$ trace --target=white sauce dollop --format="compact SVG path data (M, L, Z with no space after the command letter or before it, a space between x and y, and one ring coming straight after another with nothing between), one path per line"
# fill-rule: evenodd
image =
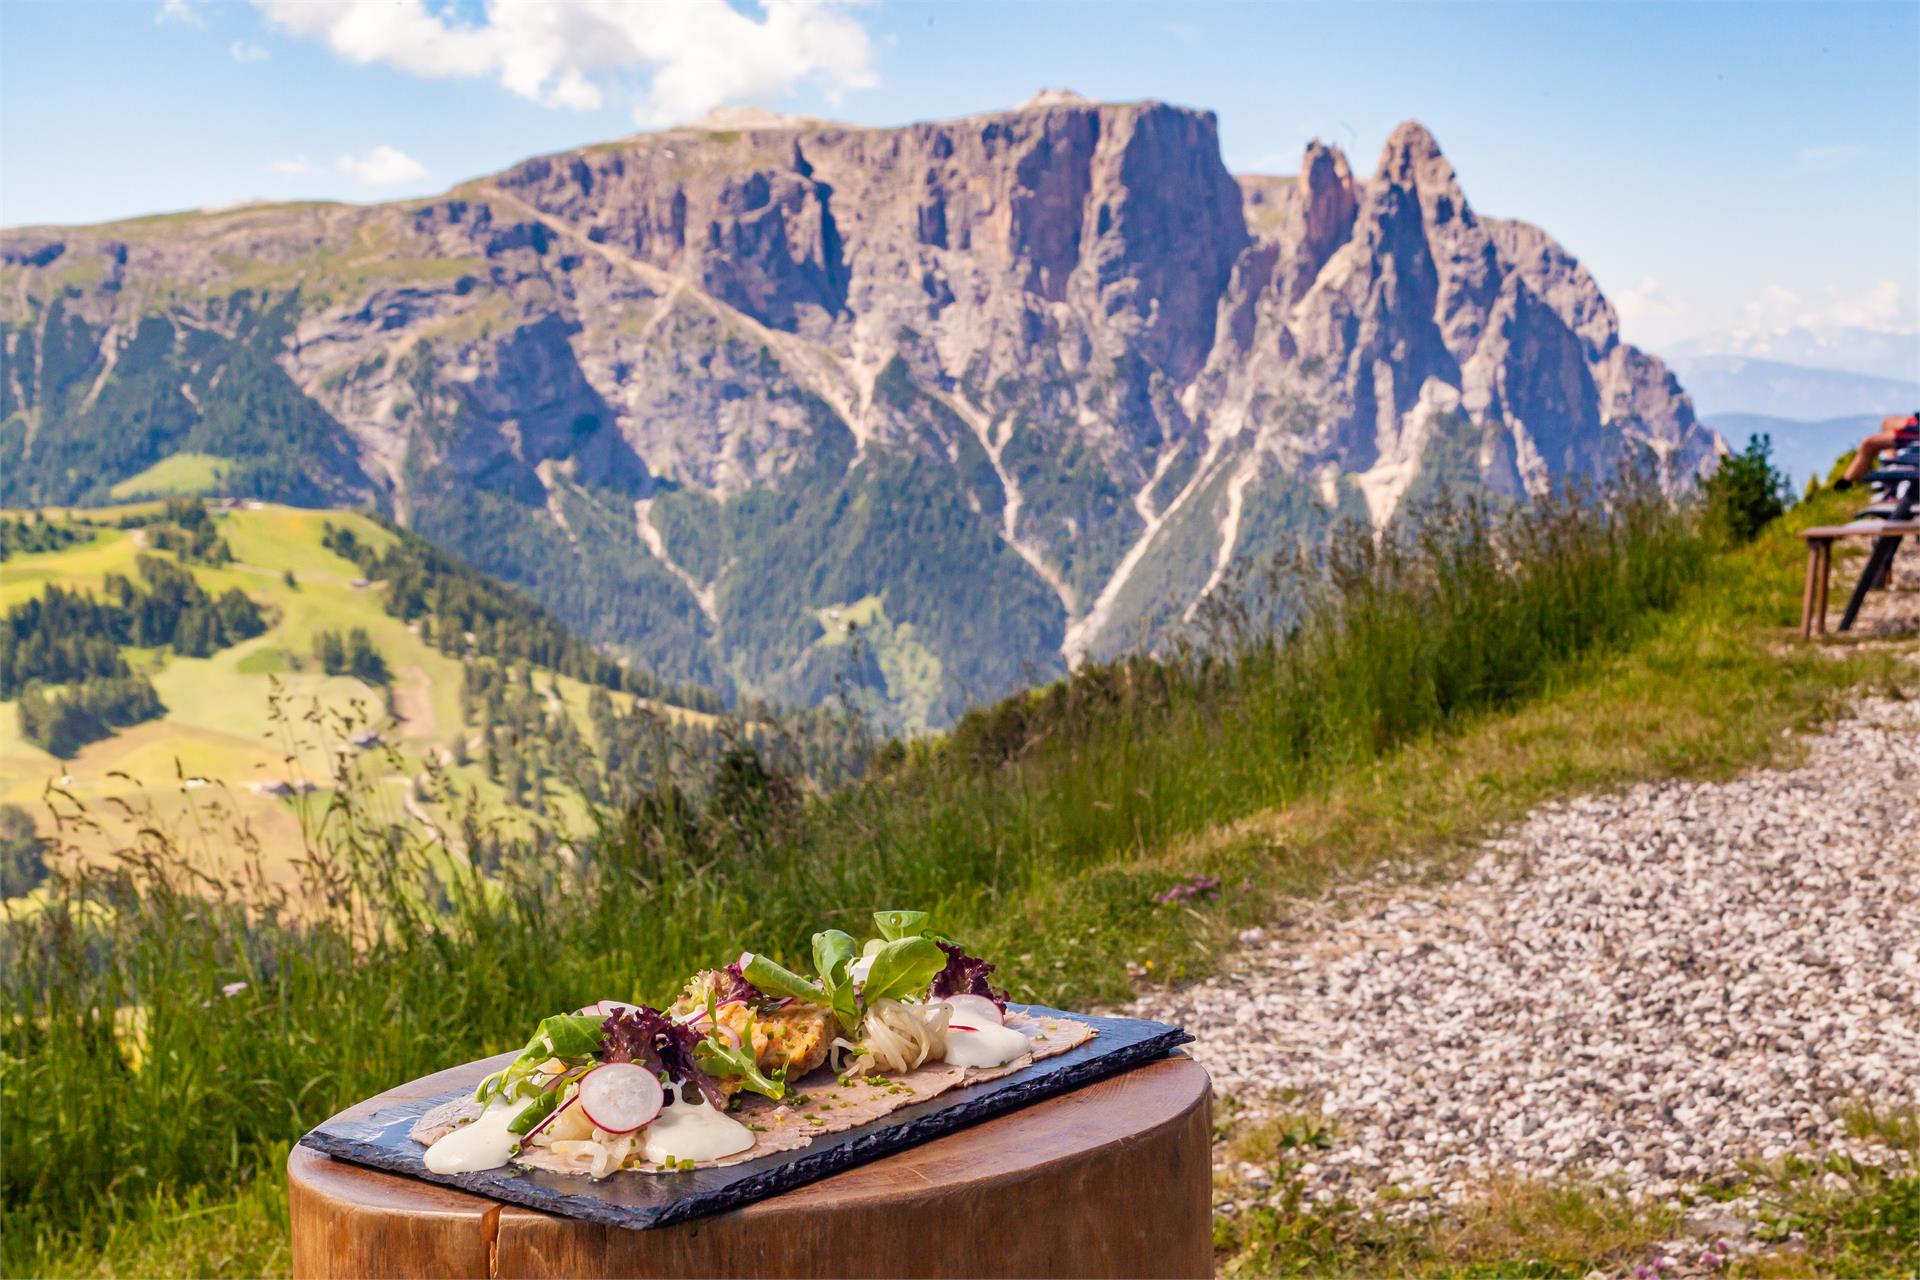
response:
M670 1086L675 1100L643 1129L643 1155L649 1162L660 1164L680 1160L712 1160L746 1151L755 1145L754 1133L741 1123L716 1109L700 1095L698 1103L683 1100L678 1085Z
M1031 1045L1027 1037L1018 1031L1004 1026L998 1008L984 997L961 995L947 1001L953 1010L946 1029L946 1044L943 1060L950 1065L986 1068L1003 1066L1030 1052Z
M527 1105L524 1100L507 1101L497 1098L489 1103L477 1119L444 1135L427 1150L424 1159L427 1170L440 1174L453 1174L482 1171L504 1166L517 1150L521 1138L507 1131L509 1123Z

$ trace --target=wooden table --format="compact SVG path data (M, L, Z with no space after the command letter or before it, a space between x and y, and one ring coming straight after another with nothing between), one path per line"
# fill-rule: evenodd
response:
M1803 638L1827 632L1826 620L1833 542L1848 538L1875 539L1884 537L1920 536L1920 521L1860 520L1845 525L1816 527L1803 530L1800 536L1807 542L1809 555L1803 594L1801 629Z
M1181 1054L1009 1113L745 1208L652 1230L610 1228L542 1213L344 1162L296 1146L287 1160L295 1277L991 1276L1202 1276L1211 1274L1210 1085L1203 1067ZM345 1117L470 1085L514 1056L507 1054L422 1078L352 1108Z

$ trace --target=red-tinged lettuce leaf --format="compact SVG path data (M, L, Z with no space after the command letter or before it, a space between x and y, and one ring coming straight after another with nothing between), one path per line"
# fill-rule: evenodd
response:
M737 960L718 972L714 993L719 1002L745 1001L755 1003L764 1003L768 998L746 978Z
M928 990L929 1000L938 1000L961 994L978 995L993 1001L1004 1015L1008 995L991 987L989 977L996 969L992 963L966 954L961 947L942 941L937 944L946 956L946 965L933 979Z
M724 1110L728 1099L715 1080L696 1062L695 1053L702 1037L689 1027L680 1025L658 1011L643 1006L636 1009L618 1011L604 1019L599 1056L602 1062L623 1062L640 1064L655 1072L696 1087L714 1107Z
M694 975L668 1011L671 1015L685 1015L706 1009L710 1001L722 1004L745 1002L760 1008L772 1003L775 999L764 992L745 976L738 961L719 969L702 970Z

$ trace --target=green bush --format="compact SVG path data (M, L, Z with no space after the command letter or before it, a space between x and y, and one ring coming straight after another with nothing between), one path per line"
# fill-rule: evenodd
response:
M0 803L0 898L19 897L39 885L46 876L45 851L47 841L38 834L30 814L18 805Z
M1729 455L1703 485L1704 511L1709 526L1732 544L1739 545L1752 541L1766 525L1783 514L1793 499L1790 479L1772 463L1770 437L1763 433L1754 435L1743 452Z

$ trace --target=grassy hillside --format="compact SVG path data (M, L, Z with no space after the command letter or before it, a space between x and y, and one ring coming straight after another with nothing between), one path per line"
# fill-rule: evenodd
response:
M113 499L120 500L172 495L192 495L216 492L234 465L231 459L200 453L180 452L163 459L142 471L112 485L109 491Z
M251 503L213 516L231 562L183 564L211 596L235 586L263 608L269 624L265 633L199 658L161 648L129 651L129 664L147 674L166 709L164 716L120 730L62 760L26 739L14 702L0 702L0 802L26 807L44 833L53 830L55 816L135 806L172 839L229 866L242 855L232 829L245 826L259 840L267 874L280 879L303 847L301 823L326 805L342 750L362 755L373 790L364 798L394 823L419 829L452 821L445 795L456 791L522 837L531 831L529 815L504 804L504 789L476 762L455 762L481 746L461 707L465 658L449 653L386 608L385 585L325 544L329 530L349 532L361 547L377 553L395 544L396 534L364 515ZM65 512L89 538L52 551L11 555L0 572L0 613L53 587L100 594L110 575L138 576L137 558L152 550L152 530L112 526L157 509L152 504ZM364 631L388 668L385 684L323 670L315 649L322 634ZM552 708L563 708L592 740L591 685L543 668L529 673L530 688ZM577 828L586 818L578 794L556 786L549 817L558 828ZM72 828L71 845L79 854L106 856L118 837L83 825ZM659 704L661 714L681 724L712 725L713 713ZM369 729L380 737L380 749L355 748L352 739ZM607 695L621 712L636 705L632 694ZM192 478L176 466L174 480Z
M208 902L157 850L132 880L79 876L5 934L6 1269L9 1273L272 1274L287 1267L281 1163L288 1143L312 1122L395 1081L518 1043L536 1015L599 997L660 999L688 969L746 946L791 959L822 912L915 904L996 958L1016 996L1072 1006L1123 995L1134 982L1206 972L1234 931L1392 858L1442 868L1466 840L1553 796L1678 772L1723 772L1791 748L1782 731L1822 718L1856 682L1889 680L1895 662L1879 650L1842 662L1784 642L1796 613L1799 546L1785 529L1742 551L1720 551L1661 508L1553 509L1500 522L1460 516L1383 547L1358 542L1337 560L1306 625L1281 638L1249 619L1236 646L1176 662L1107 665L968 717L949 738L895 751L877 777L818 800L745 772L700 805L667 788L613 821L567 866L527 849L487 876L436 863L418 838L395 839L372 779L343 791L316 864L303 868L353 909L341 920L263 916L241 888ZM1257 1240L1222 1234L1221 1246L1256 1271L1330 1270L1316 1243L1354 1228L1304 1207ZM1370 1256L1377 1270L1478 1273L1512 1256L1511 1235L1464 1257L1439 1227ZM1553 1273L1614 1267L1639 1224L1584 1238L1563 1221L1534 1224L1570 1240ZM273 538L305 541L272 521L256 543L236 536L236 560L255 564ZM138 1010L118 1036L97 1034L100 1008Z

